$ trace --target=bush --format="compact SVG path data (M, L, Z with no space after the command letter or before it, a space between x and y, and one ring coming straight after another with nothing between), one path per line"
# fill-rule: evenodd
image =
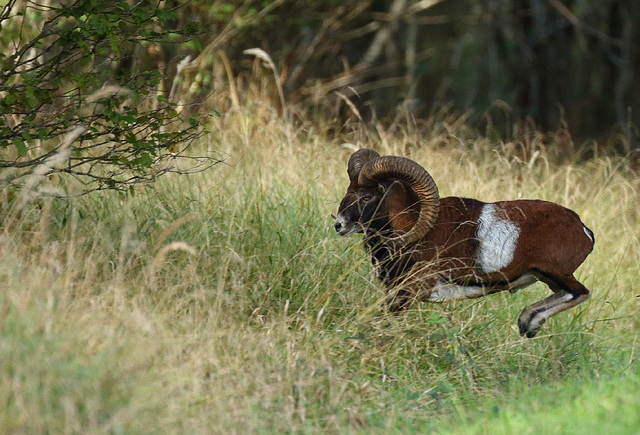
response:
M172 102L167 88L168 66L163 60L166 47L187 42L198 33L198 26L187 22L174 29L179 8L159 7L152 2L139 2L82 0L47 6L15 0L9 0L0 14L1 39L0 64L0 155L1 181L15 186L33 188L45 177L56 178L55 193L70 195L105 189L130 190L134 185L150 181L169 171L188 172L205 169L219 160L209 157L188 157L185 152L191 142L203 133L199 115L186 115L185 107Z

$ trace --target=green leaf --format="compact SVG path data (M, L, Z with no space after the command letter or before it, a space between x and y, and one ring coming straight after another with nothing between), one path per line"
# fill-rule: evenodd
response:
M153 160L149 154L145 152L140 155L140 156L135 159L134 158L134 163L139 166L141 166L147 168L151 166L153 162Z
M46 129L42 128L43 129L39 129L38 132L37 136L39 140L43 141L48 139L49 137L48 133Z
M23 140L19 138L14 139L14 146L15 146L17 150L19 155L22 157L26 156L28 150Z
M191 35L196 34L200 31L200 27L199 23L195 22L189 22L185 24L184 30L187 35Z

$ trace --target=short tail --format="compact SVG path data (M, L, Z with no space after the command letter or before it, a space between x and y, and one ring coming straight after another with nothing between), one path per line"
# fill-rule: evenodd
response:
M583 228L586 235L591 239L593 245L594 243L595 245L595 237L593 231L590 230L590 229L583 225Z

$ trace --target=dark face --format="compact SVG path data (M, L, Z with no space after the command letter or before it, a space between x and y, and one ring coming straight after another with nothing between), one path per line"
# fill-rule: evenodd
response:
M344 236L349 235L355 232L363 232L367 229L373 227L377 229L381 228L386 220L384 214L381 209L383 195L379 189L375 187L367 188L354 188L350 186L340 204L334 226L338 234Z

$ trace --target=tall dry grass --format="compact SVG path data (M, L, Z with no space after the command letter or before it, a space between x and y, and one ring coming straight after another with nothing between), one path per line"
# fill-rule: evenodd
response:
M637 371L639 234L638 182L623 159L603 157L589 161L564 160L547 150L553 138L534 134L513 142L497 144L473 135L454 121L423 126L401 121L389 127L366 128L358 123L336 125L331 120L296 124L282 121L272 109L256 99L217 119L195 153L223 152L227 162L205 173L183 177L170 175L131 197L105 192L69 200L40 198L21 205L19 193L2 191L0 247L0 432L9 433L187 432L191 433L372 432L419 430L449 431L485 412L484 403L504 408L519 397L535 397L537 387L559 388ZM332 231L332 217L346 184L346 162L353 149L365 146L415 159L431 171L443 195L469 196L487 200L536 197L557 202L576 210L596 235L596 249L578 271L579 279L594 292L590 301L549 321L534 340L519 338L515 323L521 309L549 293L541 284L514 295L500 294L477 300L445 304L415 304L404 316L388 317L378 314L383 291L357 238L341 239Z

